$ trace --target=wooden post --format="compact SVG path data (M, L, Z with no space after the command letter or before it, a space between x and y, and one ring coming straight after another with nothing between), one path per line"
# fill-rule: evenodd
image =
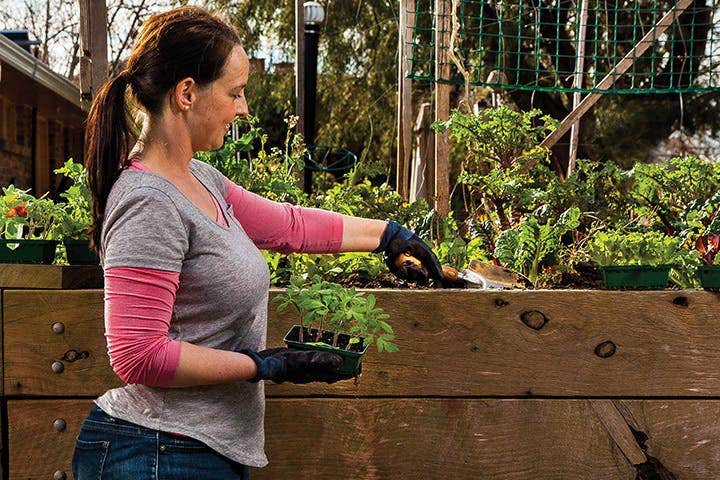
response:
M81 105L84 110L88 109L93 97L100 89L107 79L108 73L107 44L107 8L104 0L78 0L80 12L80 40L81 46L80 69L80 83Z
M679 0L656 24L616 65L595 87L600 91L609 89L633 64L635 59L640 57L651 45L654 39L660 37L671 24L692 4L693 0ZM599 91L587 95L563 120L558 129L551 133L539 145L550 149L571 127L579 119L597 102L602 95ZM524 168L531 167L530 161Z
M431 153L434 147L433 136L430 127L431 103L427 102L420 105L416 121L414 127L414 145L412 155L410 184L409 195L409 201L413 202L420 198L428 200L428 189L434 184L433 180L434 165L431 161Z
M584 69L584 61L586 36L588 0L582 0L581 5L580 19L578 25L578 39L576 63L575 70L574 87L579 90L583 85ZM566 178L570 176L575 167L579 140L579 119L571 126L571 136L570 143L569 160ZM581 100L581 93L577 90L573 95L573 109L576 109Z
M450 75L450 67L447 49L450 43L451 27L450 23L451 7L449 0L435 0L435 15L436 19L435 28L435 67L436 77L448 79ZM434 208L443 216L449 212L449 153L448 132L435 135L435 164L434 201ZM450 85L436 82L435 87L435 120L448 120L450 111Z
M398 36L398 120L396 189L404 200L409 200L410 168L412 156L412 84L410 79L406 78L406 58L408 54L408 46L412 41L412 34L411 29L414 23L415 0L400 0Z

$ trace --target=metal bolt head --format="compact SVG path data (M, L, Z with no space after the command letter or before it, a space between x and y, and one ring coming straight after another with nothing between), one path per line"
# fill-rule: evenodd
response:
M64 471L56 470L53 475L53 480L66 480L67 477Z
M53 372L57 374L62 373L64 370L64 365L63 363L58 361L54 361L51 366Z
M65 420L61 418L59 418L54 420L53 425L53 426L57 431L61 432L65 430L67 425Z
M60 322L57 322L52 325L52 329L54 333L59 334L60 334L64 333L65 327L65 325L64 324Z

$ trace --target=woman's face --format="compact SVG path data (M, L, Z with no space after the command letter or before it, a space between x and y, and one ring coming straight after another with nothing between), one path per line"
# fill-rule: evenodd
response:
M248 80L249 68L249 63L246 53L240 45L236 45L231 52L224 67L222 75L216 80L196 90L197 95L188 113L187 119L189 126L193 151L201 151L216 150L223 145L224 138L236 116L246 117L248 113L248 108L244 92Z

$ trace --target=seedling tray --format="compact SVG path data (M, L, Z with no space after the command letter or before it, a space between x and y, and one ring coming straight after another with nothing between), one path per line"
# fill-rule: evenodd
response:
M671 266L667 265L656 266L636 265L619 266L618 265L600 267L604 284L607 289L650 290L662 289L666 287L668 283Z
M720 290L720 266L716 265L709 266L700 266L697 271L697 274L700 279L703 288L711 290Z
M57 240L1 239L0 239L0 263L13 263L50 264L54 261L56 249L58 242ZM18 246L10 249L8 245L14 245Z
M299 342L299 337L300 325L294 325L285 336L284 340L288 347L300 350L309 350L335 353L339 355L343 358L343 363L338 371L339 373L356 375L360 372L362 359L369 345L365 343L364 339L362 336L357 347L350 347L358 350L346 350L343 348L334 347L328 344L319 344L313 341L311 334L315 334L317 330L313 329L309 332L307 328L304 329L304 342ZM331 342L334 332L328 331L323 331L322 340ZM338 341L340 345L346 344L350 337L346 334L340 333Z
M99 265L99 258L95 252L89 248L89 240L63 240L66 250L67 258L69 265Z

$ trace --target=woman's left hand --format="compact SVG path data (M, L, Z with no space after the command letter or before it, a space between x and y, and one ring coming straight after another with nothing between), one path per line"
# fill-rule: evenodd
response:
M426 244L413 232L394 221L389 221L378 248L372 252L377 253L384 253L386 263L390 271L401 279L408 280L423 285L428 284L431 279L441 285L443 277L442 266L430 247Z

